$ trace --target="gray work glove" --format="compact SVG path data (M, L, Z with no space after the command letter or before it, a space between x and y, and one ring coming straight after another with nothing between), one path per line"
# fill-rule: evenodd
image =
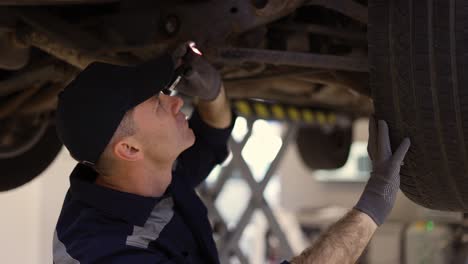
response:
M375 221L377 225L381 225L388 215L393 207L400 184L400 168L403 162L405 156L410 146L410 142L409 138L405 138L392 156L392 154L387 123L382 120L378 120L378 127L372 116L369 123L369 134L368 151L373 167L370 177L360 199L354 208L365 213L371 217Z
M210 101L215 99L219 95L222 84L221 74L209 63L201 56L196 55L192 56L187 56L189 41L180 46L174 51L173 56L176 67L180 66L182 64L185 68L183 77L176 87L176 90L187 95L197 97L201 99Z

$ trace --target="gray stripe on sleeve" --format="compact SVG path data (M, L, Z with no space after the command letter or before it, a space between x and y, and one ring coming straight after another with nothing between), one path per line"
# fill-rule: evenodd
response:
M170 221L174 214L173 207L174 205L172 197L170 197L162 200L155 206L146 222L143 227L138 226L134 226L132 235L127 236L126 245L138 247L147 249L150 242L151 242L157 239L164 228Z
M54 232L53 245L53 262L56 264L79 264L80 262L69 255L64 244L59 240L58 236L56 231Z

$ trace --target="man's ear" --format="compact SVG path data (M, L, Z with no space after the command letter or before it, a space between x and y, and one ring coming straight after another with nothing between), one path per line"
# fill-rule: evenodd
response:
M130 161L134 161L139 160L143 158L143 152L141 146L136 140L131 137L127 137L120 140L114 145L113 151L116 157L123 160Z

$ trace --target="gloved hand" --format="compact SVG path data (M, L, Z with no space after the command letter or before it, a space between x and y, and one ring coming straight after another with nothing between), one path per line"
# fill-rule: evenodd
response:
M187 42L177 48L173 53L173 57L176 67L183 65L186 69L184 72L183 77L176 87L176 90L184 94L197 97L201 99L210 101L215 99L219 95L222 84L221 74L201 56L196 55L192 56L186 56L190 42Z
M382 120L378 120L378 127L372 116L369 123L369 133L368 152L372 162L372 170L371 175L363 192L360 199L354 208L365 213L371 217L375 221L377 225L381 225L388 215L393 207L400 184L400 167L410 146L410 142L409 138L405 138L393 155L391 150L388 127L386 122Z

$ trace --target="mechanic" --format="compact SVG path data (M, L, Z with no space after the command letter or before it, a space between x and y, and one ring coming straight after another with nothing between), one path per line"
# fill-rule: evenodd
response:
M60 93L56 118L58 135L78 163L70 175L70 185L57 223L53 244L53 258L55 264L66 263L219 263L218 256L206 208L193 189L205 179L214 166L221 163L228 155L227 143L236 117L232 112L223 87L220 74L201 55L185 61L186 44L171 55L167 54L134 67L95 63L90 64ZM371 118L368 150L373 163L373 172L356 207L334 225L310 248L292 259L289 263L354 263L361 254L377 227L383 222L393 206L399 186L399 169L411 142L406 138L393 155L390 146L387 124L383 121L375 122ZM191 117L188 122L181 110L183 103L182 99L165 93L174 80L173 75L180 65L189 65L177 87L178 92L200 98Z

